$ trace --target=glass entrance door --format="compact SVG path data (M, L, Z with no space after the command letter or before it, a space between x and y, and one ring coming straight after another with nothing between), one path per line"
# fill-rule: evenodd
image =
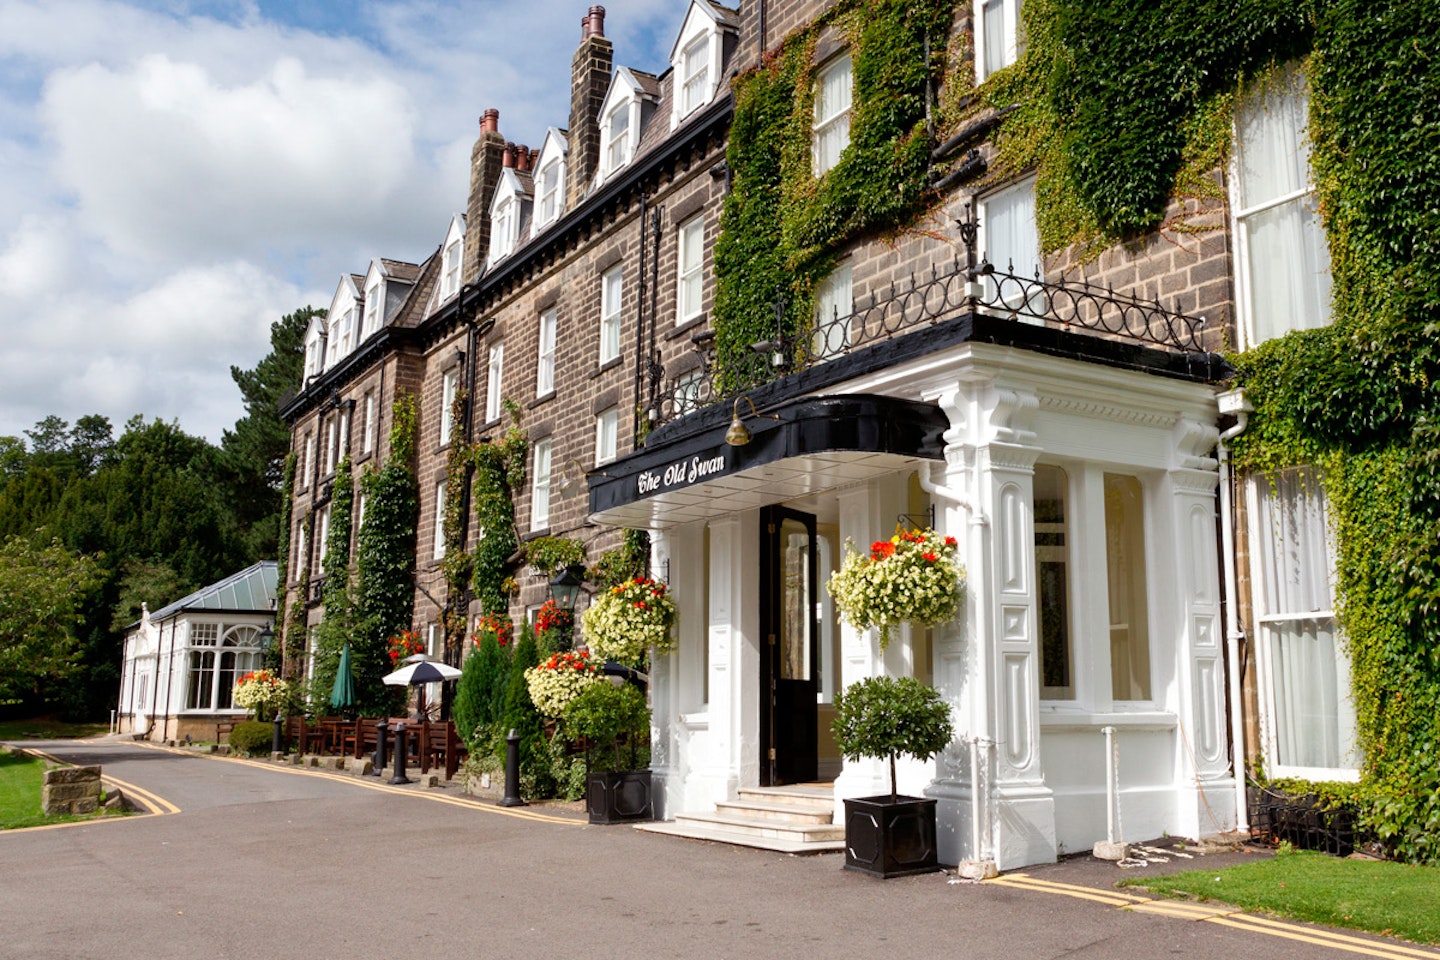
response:
M762 663L762 724L766 757L762 758L762 781L768 785L813 781L818 775L819 625L818 621L816 524L814 516L778 507L762 510L761 625L765 648Z

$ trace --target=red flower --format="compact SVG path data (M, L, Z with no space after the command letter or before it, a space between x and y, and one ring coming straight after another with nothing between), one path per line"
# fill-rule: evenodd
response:
M922 553L922 557L927 561L932 563L936 562L938 558L936 554L930 552Z
M871 551L873 558L879 560L886 559L894 555L895 550L895 545L889 541L877 541L872 544Z
M953 548L957 546L957 542L955 538L951 536L947 536L944 540L945 546Z

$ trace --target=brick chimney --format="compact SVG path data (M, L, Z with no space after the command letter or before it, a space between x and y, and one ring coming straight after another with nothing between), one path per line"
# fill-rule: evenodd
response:
M468 281L475 279L488 253L490 232L489 207L500 176L506 143L498 131L498 110L491 108L486 110L480 119L480 134L472 150L470 191L468 196L466 237L462 279Z
M605 8L596 4L582 20L582 38L572 61L572 94L568 133L569 145L567 163L566 208L571 209L583 198L597 170L601 141L599 112L610 84L613 65L613 44L604 35Z

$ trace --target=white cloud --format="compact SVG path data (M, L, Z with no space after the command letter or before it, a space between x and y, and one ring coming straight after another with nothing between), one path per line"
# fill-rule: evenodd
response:
M340 273L364 270L374 255L419 261L440 243L452 213L465 207L470 151L482 110L497 107L506 137L537 146L546 126L568 123L570 66L587 0L424 0L360 4L339 13L322 5L278 6L267 16L248 0L0 0L0 333L6 344L0 387L0 434L15 434L47 415L106 414L118 428L133 414L179 420L183 429L215 439L244 412L228 367L252 367L268 350L268 324L306 303L324 305ZM674 0L610 0L606 24L619 63L660 71L685 7Z

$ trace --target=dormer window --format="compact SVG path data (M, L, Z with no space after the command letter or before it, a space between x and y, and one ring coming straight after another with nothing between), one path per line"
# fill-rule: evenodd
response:
M630 157L629 144L630 100L625 100L618 104L605 119L605 173L610 173L627 163Z
M682 53L681 66L680 116L687 115L709 100L710 88L710 36L702 35L688 45Z
M557 158L548 162L539 172L538 183L539 205L538 224L547 224L558 217L560 207L561 161Z
M832 59L821 68L816 77L814 104L814 123L812 141L813 174L819 177L835 166L850 141L850 118L853 80L851 57L847 52Z
M692 0L670 55L671 77L671 129L678 127L686 118L710 102L716 94L723 71L722 64L725 50L736 42L739 24L739 12L707 0Z
M368 287L365 295L364 322L361 340L367 339L379 329L383 299L383 283L377 280Z
M497 204L492 221L491 252L492 260L507 256L513 249L516 217L515 202L510 198L505 198Z
M442 300L450 298L458 292L460 284L461 261L463 249L463 241L459 238L454 238L446 247L444 252L441 291Z

